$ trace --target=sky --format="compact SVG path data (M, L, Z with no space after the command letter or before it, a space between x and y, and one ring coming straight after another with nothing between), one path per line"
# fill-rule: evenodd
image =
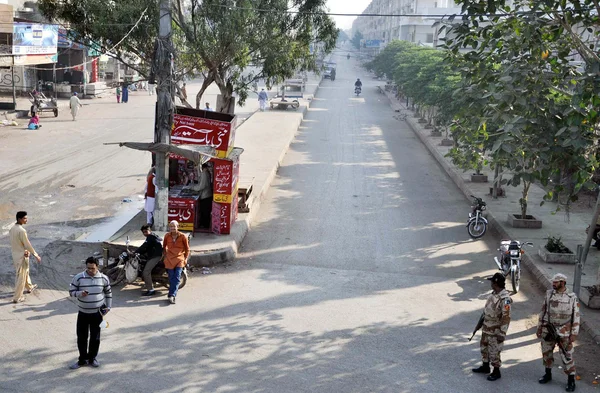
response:
M331 13L359 14L363 12L371 1L372 0L327 0L327 4L329 8ZM353 21L356 17L334 16L333 18L337 25L337 27L345 30L351 28Z

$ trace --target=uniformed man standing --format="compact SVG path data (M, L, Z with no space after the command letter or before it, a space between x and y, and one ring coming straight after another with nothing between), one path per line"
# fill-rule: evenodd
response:
M579 305L577 297L574 293L567 293L566 282L567 278L564 274L558 273L552 279L552 290L548 290L540 313L536 336L542 339L541 343L545 373L539 380L542 385L552 380L551 371L554 359L554 348L558 345L564 366L564 370L568 377L567 392L575 392L575 379L576 371L573 357L574 349L573 344L579 332L580 318Z
M484 310L484 319L482 329L482 335L480 343L483 365L471 370L475 373L490 373L490 362L493 367L493 371L486 379L493 382L501 377L500 369L501 365L501 360L500 355L510 322L510 313L512 301L507 290L505 288L505 276L501 273L497 273L490 278L493 291L488 298Z

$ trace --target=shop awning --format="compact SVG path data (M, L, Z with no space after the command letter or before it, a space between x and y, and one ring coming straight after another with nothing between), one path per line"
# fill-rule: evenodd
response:
M201 145L172 145L161 143L124 142L117 142L113 143L103 143L106 145L114 145L118 144L121 147L126 147L137 150L150 151L150 152L167 154L170 153L178 155L192 161L198 165L208 162L212 158L216 158L216 151L213 147Z

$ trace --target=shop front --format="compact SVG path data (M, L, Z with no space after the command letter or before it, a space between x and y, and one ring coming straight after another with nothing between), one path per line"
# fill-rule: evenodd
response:
M216 234L229 234L238 214L238 189L240 158L243 149L234 147L235 132L237 117L233 115L208 111L177 107L174 117L174 123L171 134L171 144L176 145L206 146L214 149L216 155L200 166L189 160L176 154L170 154L169 193L169 219L176 219L183 225L182 229L197 232L212 232Z

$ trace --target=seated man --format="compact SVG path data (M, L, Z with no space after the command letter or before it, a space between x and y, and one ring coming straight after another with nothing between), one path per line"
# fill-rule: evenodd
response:
M144 243L136 250L138 254L145 256L146 262L142 275L145 284L144 285L146 292L143 293L143 296L151 296L155 294L155 291L153 287L152 275L152 271L161 260L163 251L162 243L162 239L151 231L150 225L146 224L141 227L141 231L146 238Z

